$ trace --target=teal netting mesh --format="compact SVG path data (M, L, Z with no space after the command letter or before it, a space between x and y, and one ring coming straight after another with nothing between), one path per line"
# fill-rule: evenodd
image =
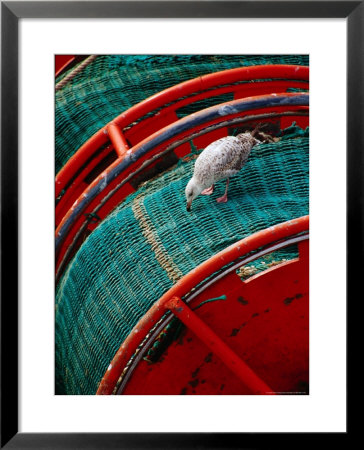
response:
M55 127L56 131L55 144L55 168L57 173L82 144L97 131L115 117L135 104L156 93L171 86L207 73L215 72L236 67L263 64L286 64L309 65L309 55L154 55L100 55L68 84L56 93ZM67 73L55 80L59 82ZM213 105L210 100L204 107Z
M183 161L156 179L148 181L134 194L128 197L86 240L70 264L57 288L56 299L56 393L61 394L94 394L101 379L116 351L138 321L146 312L179 278L216 253L233 243L257 231L281 222L308 214L308 176L309 140L306 133L299 137L283 139L274 143L267 143L254 147L247 163L239 174L230 181L229 200L226 204L219 204L214 200L224 192L224 182L218 183L212 197L200 196L194 201L191 214L186 211L184 189L193 171L194 159Z
M251 276L259 273L266 270L271 267L284 262L298 257L299 254L297 245L291 245L291 246L269 253L237 269L236 272L242 280L246 280Z

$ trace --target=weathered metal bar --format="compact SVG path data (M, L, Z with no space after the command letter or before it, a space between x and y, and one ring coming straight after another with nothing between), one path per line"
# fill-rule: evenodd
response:
M122 113L113 120L121 129L129 125L142 116L158 108L165 107L169 102L174 101L189 95L216 87L222 84L226 85L232 83L239 81L247 81L270 78L278 80L292 80L308 82L309 76L309 68L305 66L283 65L270 65L264 66L241 67L209 74L186 81L162 91L148 98ZM107 126L102 128L83 144L75 154L65 165L56 176L56 198L59 195L75 172L82 166L99 147L107 142Z
M209 108L180 120L171 126L163 129L159 132L154 134L151 138L142 142L133 149L133 151L120 161L115 162L92 183L82 197L69 211L65 216L56 231L56 249L57 255L60 246L63 242L73 224L83 211L88 204L124 170L138 159L146 154L155 147L174 138L191 128L226 117L239 114L248 111L261 108L279 108L293 106L308 106L309 96L306 94L274 94L263 96L251 97L246 99L229 102Z
M107 132L115 150L119 156L120 157L124 156L126 152L129 148L129 146L126 140L119 127L116 123L112 122L107 126Z
M235 375L239 377L244 384L251 390L252 394L264 394L275 395L274 391L262 380L258 376L219 336L203 321L198 317L196 313L189 308L187 304L182 301L179 297L174 296L164 303L164 307L169 310L177 317L203 342L214 352Z

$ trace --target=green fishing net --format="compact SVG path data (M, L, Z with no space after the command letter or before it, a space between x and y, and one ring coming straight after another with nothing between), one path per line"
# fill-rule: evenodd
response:
M56 303L56 394L94 394L102 377L119 347L139 320L157 300L183 276L216 253L237 241L267 227L308 214L309 176L309 145L308 130L288 133L278 142L261 144L254 147L246 165L230 182L228 203L216 203L216 198L223 194L225 187L224 181L217 183L213 196L200 196L193 202L191 214L186 211L184 189L193 172L194 158L186 158L157 178L147 181L112 212L93 232L82 245L57 286ZM286 256L280 253L274 260ZM117 58L115 64L121 71Z
M137 103L158 92L181 82L206 74L236 67L265 64L285 64L308 65L308 55L100 55L62 88L56 92L55 101L55 168L56 174L87 139L114 118ZM201 109L222 102L221 98L202 101L199 105L191 105L179 114L182 116L193 112L195 108ZM72 69L56 79L56 83L60 82ZM227 95L225 101L232 100L231 96Z

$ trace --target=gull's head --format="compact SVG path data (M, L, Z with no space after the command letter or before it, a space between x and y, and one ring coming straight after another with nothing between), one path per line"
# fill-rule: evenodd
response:
M202 192L203 188L195 179L193 176L190 181L188 183L185 190L185 194L187 203L187 211L191 211L191 205L193 200Z

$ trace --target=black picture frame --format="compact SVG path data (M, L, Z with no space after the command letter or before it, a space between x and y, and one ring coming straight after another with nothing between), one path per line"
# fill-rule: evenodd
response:
M198 433L194 434L186 433L80 433L74 434L18 433L18 385L13 375L18 367L18 145L18 23L21 18L187 18L228 18L233 17L256 18L347 18L347 74L348 78L347 95L347 299L356 296L363 270L363 262L360 257L363 253L363 185L364 111L364 1L216 1L176 2L140 1L89 2L75 1L64 2L32 1L1 1L1 448L17 449L50 448L54 449L139 448L248 448L269 447L278 441L283 445L307 445L312 437L312 433ZM334 433L336 443L346 445L350 429L349 424L346 433ZM314 433L315 445L327 444L327 435L323 433ZM348 355L352 354L348 335Z

